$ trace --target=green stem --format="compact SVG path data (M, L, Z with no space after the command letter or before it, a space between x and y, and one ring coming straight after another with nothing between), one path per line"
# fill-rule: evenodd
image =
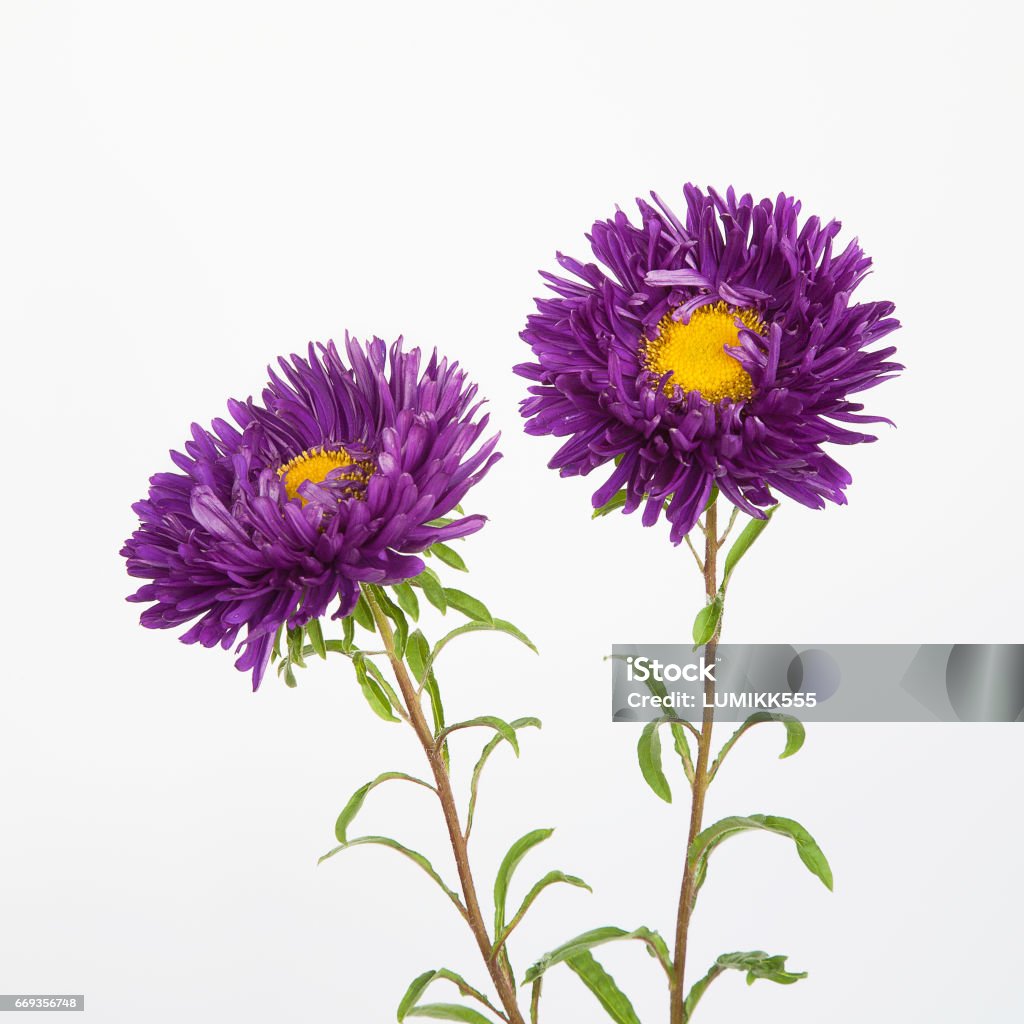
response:
M480 906L470 865L466 840L462 828L450 778L442 752L437 746L435 737L424 715L417 689L405 664L396 651L391 625L370 587L364 587L363 592L385 647L403 699L409 722L421 745L434 777L461 885L467 920L505 1012L502 1016L509 1024L526 1024L518 1006L514 983L501 957L491 959L492 945Z
M685 863L677 915L672 981L670 987L670 1024L682 1024L686 1021L685 998L685 972L689 927L696 895L696 871L687 854L701 829L706 792L710 782L709 759L713 724L715 685L713 680L706 680L704 688L704 707L692 783L692 802ZM718 590L717 575L717 555L721 543L717 531L717 502L707 508L704 527L705 541L705 554L703 565L706 598L709 603L715 599ZM705 646L704 654L705 662L711 664L715 660L721 623L721 614L714 635Z

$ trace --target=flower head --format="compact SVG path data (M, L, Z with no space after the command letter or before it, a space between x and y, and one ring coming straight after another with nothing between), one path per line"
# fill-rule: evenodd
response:
M899 326L890 302L851 303L849 299L871 264L855 240L834 252L840 224L812 217L799 224L800 203L782 194L774 203L685 186L686 220L680 219L655 195L653 205L639 199L639 226L619 210L613 219L596 222L588 239L601 266L558 255L558 262L573 278L541 273L553 295L538 299L522 335L537 359L514 368L533 383L521 407L528 433L567 438L548 464L565 476L583 475L614 461L613 470L592 498L600 508L622 489L627 513L643 507L643 525L653 525L664 509L676 544L691 530L715 486L740 509L757 518L783 494L813 509L845 501L844 490L852 478L821 446L826 443L849 444L876 440L855 427L888 419L862 414L863 406L849 398L903 369L889 359L895 348L869 348Z
M474 515L439 524L498 458L496 435L477 445L488 422L462 369L433 353L422 367L420 350L403 351L400 339L388 349L379 338L365 345L346 337L347 366L333 343L309 347L308 356L279 360L281 375L272 371L261 402L228 402L235 425L217 418L209 431L195 424L184 453L170 453L179 471L153 475L148 498L133 506L141 523L122 549L130 575L149 580L128 600L152 604L140 616L143 626L168 629L196 619L181 640L230 647L245 628L236 667L251 672L255 689L260 684L278 627L297 628L333 609L335 619L350 614L358 598L360 582L392 584L420 574L424 564L417 555L435 542L468 535L481 528L485 517Z

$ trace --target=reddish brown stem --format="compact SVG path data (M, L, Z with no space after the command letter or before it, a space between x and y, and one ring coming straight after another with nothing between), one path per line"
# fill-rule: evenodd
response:
M482 914L470 865L466 839L461 824L448 770L445 764L442 750L438 749L433 732L426 720L416 688L403 661L396 652L391 624L367 587L364 592L385 647L408 714L408 720L422 747L431 769L449 836L463 896L465 915L505 1012L504 1017L511 1024L526 1024L518 1006L514 982L500 957L492 958L492 943Z
M685 1024L685 970L689 929L696 893L696 867L690 863L689 852L696 837L701 829L705 799L709 781L709 758L713 724L715 685L713 680L706 680L704 688L704 706L692 787L692 801L684 870L677 916L672 978L670 989L670 1024ZM709 604L715 599L717 592L717 555L720 544L717 531L717 505L712 503L705 514L705 556L703 562L706 597ZM705 646L704 656L706 664L714 664L721 621L721 615L711 640Z

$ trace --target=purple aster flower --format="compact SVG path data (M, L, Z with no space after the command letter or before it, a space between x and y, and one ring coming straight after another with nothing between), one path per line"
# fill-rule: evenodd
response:
M309 346L308 356L280 360L281 377L272 370L261 403L230 401L227 406L238 427L217 418L209 431L195 424L184 453L170 453L180 471L153 475L148 498L132 506L142 522L122 549L130 575L149 580L128 600L153 604L140 615L143 626L168 629L196 619L182 641L229 648L245 628L236 667L251 672L255 690L263 677L279 627L298 628L334 609L334 619L352 613L362 583L393 584L418 575L425 566L417 554L436 542L469 535L483 527L484 516L473 515L438 524L499 458L496 435L477 445L488 422L462 369L433 354L422 368L420 350L402 351L401 338L388 350L380 338L364 345L346 335L347 367L333 344Z
M663 509L671 525L671 539L678 544L693 526L715 487L736 506L757 519L783 494L811 508L842 502L851 475L821 448L824 443L851 444L877 439L857 427L888 419L866 415L851 397L904 368L888 359L896 349L870 347L899 326L892 302L849 302L871 264L855 240L834 252L840 223L812 217L799 224L800 203L782 194L774 203L685 186L685 222L653 194L654 206L639 199L640 226L619 210L611 221L596 222L588 239L601 266L558 255L558 261L573 279L542 273L553 295L539 299L522 335L537 359L514 368L533 383L521 407L528 433L567 438L548 464L565 476L584 475L614 460L613 470L592 498L598 509L621 492L627 514L643 505L643 525L654 525Z

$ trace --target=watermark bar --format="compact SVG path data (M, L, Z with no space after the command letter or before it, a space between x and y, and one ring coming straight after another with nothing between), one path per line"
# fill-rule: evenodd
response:
M865 644L773 645L720 644L713 662L706 661L703 648L661 644L615 644L610 660L612 668L612 717L617 722L645 722L674 717L699 723L706 706L712 706L717 720L742 721L755 713L786 714L808 722L1024 722L1024 644L869 645Z
M84 1011L84 995L80 994L70 995L66 994L0 994L0 1011Z

